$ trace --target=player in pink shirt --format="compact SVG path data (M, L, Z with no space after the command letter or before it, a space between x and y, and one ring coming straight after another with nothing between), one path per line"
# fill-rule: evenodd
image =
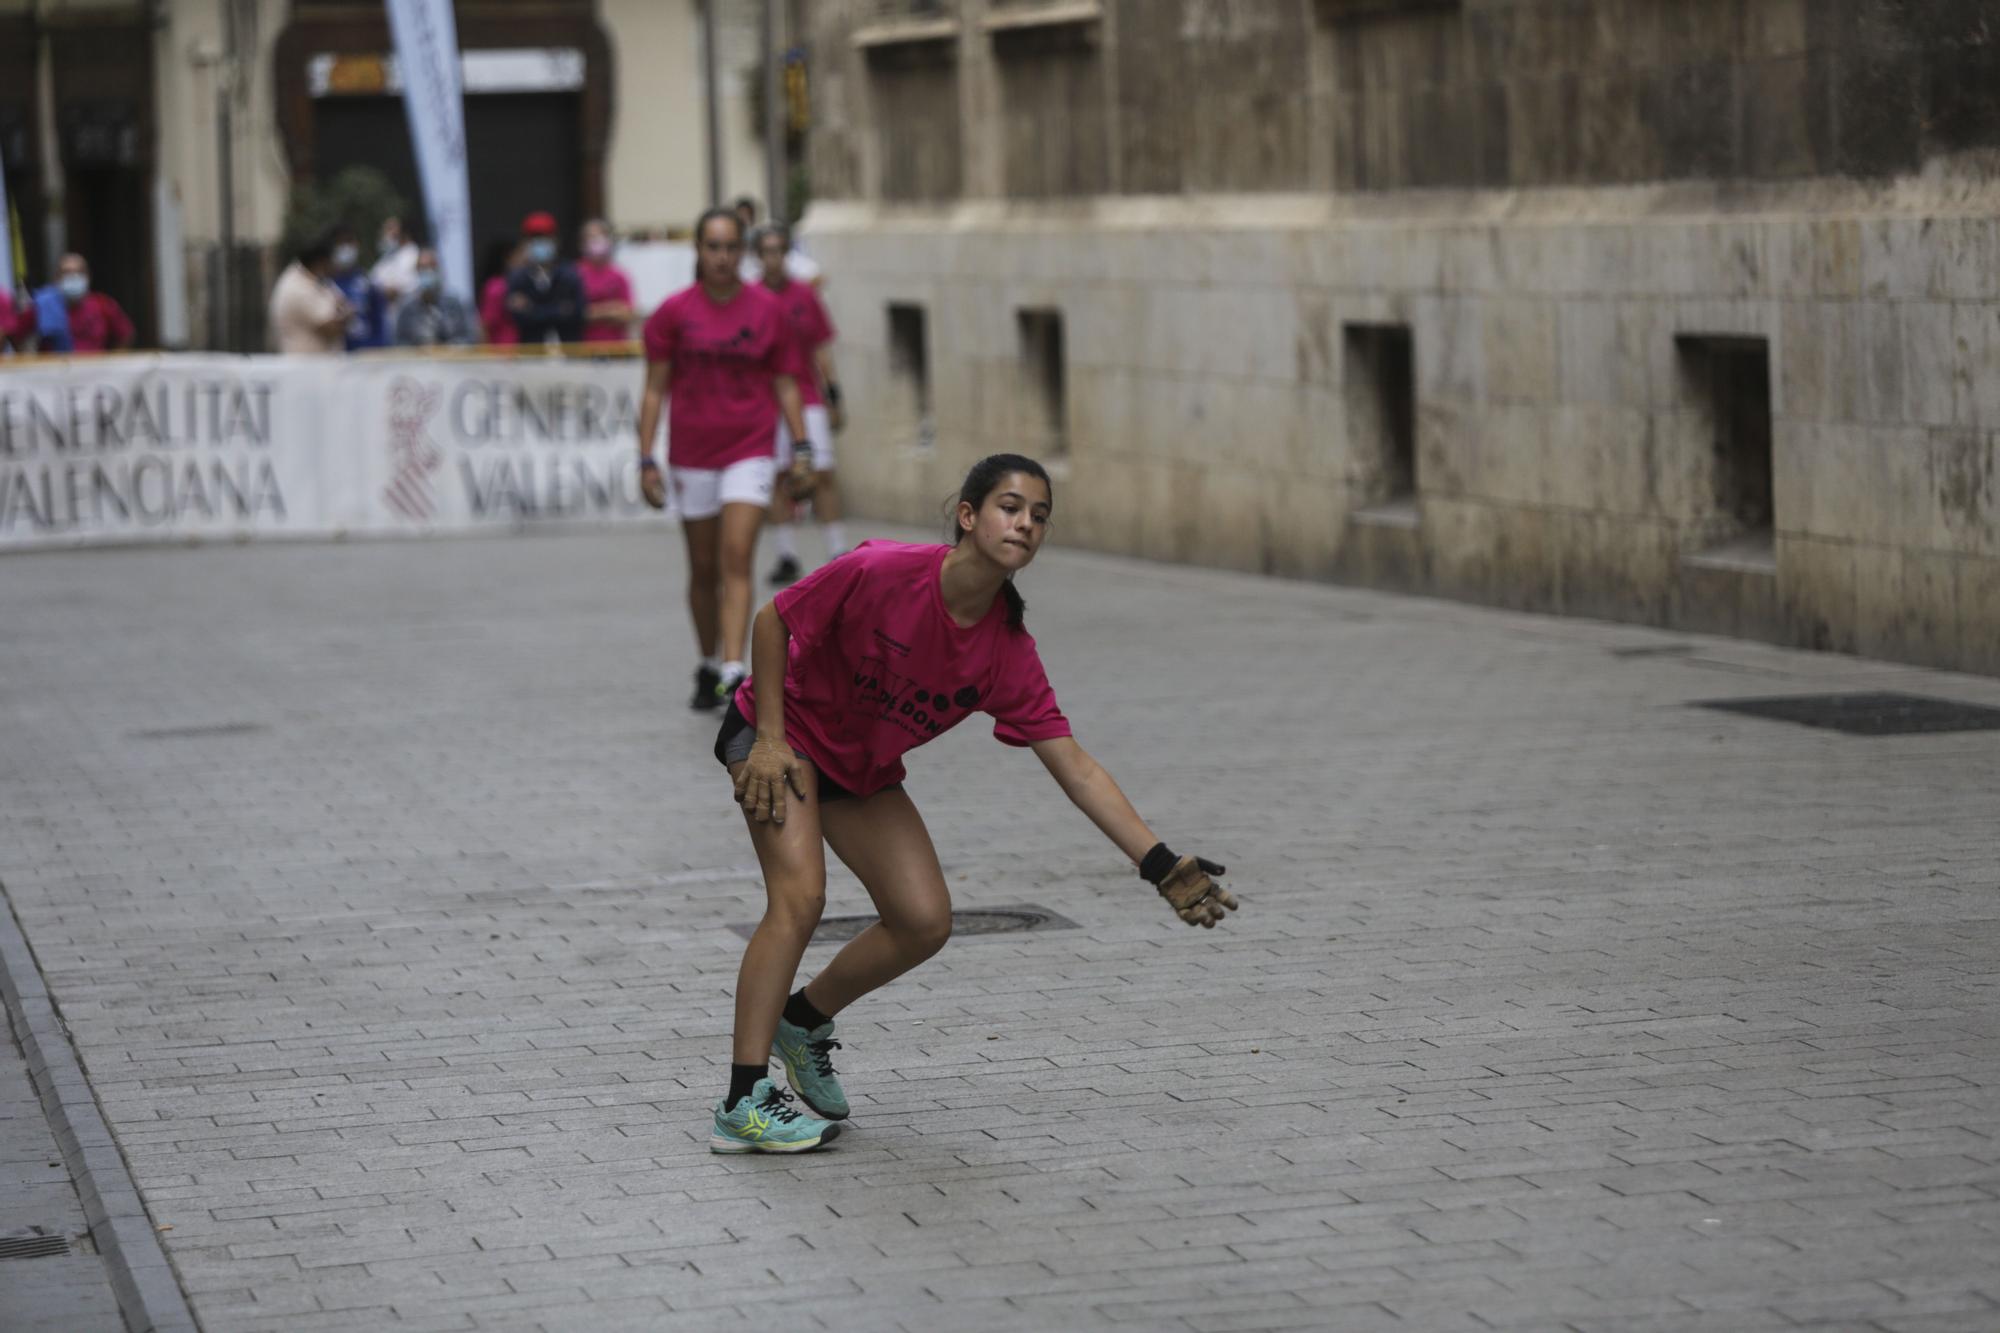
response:
M601 219L592 219L584 224L580 231L581 255L576 267L584 292L586 321L582 338L584 342L618 342L628 340L635 314L629 278L622 269L611 262L613 239L609 224Z
M808 500L822 525L829 560L844 552L847 545L835 472L834 436L844 425L840 391L830 350L836 332L812 284L792 279L784 261L790 247L790 230L781 224L771 224L756 235L762 284L778 298L795 341L795 371L800 388L807 439L798 443L781 422L777 433L776 464L790 476L772 505L773 542L779 557L769 581L780 587L797 579L800 572L793 517L796 509Z
M752 608L752 558L774 485L772 440L781 417L800 439L805 437L799 393L793 374L791 345L776 298L760 286L743 284L739 276L743 244L741 224L729 209L710 209L696 224L697 282L664 301L643 327L647 375L638 422L641 490L649 505L664 507L667 482L652 452L664 401L668 409L668 465L689 559L688 605L702 656L691 706L698 709L720 708L747 674L743 650Z
M753 678L740 688L717 737L716 754L730 772L767 885L767 910L746 948L737 983L730 1090L716 1110L710 1145L715 1152L804 1151L833 1140L850 1109L832 1066L835 1014L938 952L951 932L950 894L924 822L904 789L901 756L977 712L990 715L1002 743L1031 747L1069 799L1131 860L1188 924L1212 927L1237 901L1212 880L1222 866L1171 852L1142 820L1111 776L1075 742L1043 669L1012 578L1032 561L1048 530L1053 493L1046 471L1032 459L1005 453L975 464L959 493L950 547L869 541L780 593L757 617L753 637ZM787 994L823 909L828 846L864 884L881 918L845 945L806 987ZM806 1110L800 1111L767 1077L774 1053Z

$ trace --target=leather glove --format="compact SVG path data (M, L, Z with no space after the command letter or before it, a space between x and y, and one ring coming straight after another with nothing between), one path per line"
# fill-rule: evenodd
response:
M1151 881L1186 924L1211 928L1240 905L1234 895L1217 885L1211 877L1226 873L1223 865L1198 857L1176 857L1162 842L1151 850L1141 864L1141 875Z
M784 823L786 814L785 788L789 788L797 798L803 800L804 794L800 776L801 762L787 745L779 741L759 739L753 743L746 762L734 781L735 798L756 822Z

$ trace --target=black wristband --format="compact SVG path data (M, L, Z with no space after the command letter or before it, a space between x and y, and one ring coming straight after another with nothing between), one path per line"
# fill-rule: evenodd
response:
M643 472L649 469L657 470L659 466L658 461L651 454L641 456L639 464L639 468Z
M1173 869L1180 858L1168 848L1164 842L1159 842L1147 853L1140 863L1139 874L1157 888L1161 882Z
M826 386L824 395L830 405L836 408L840 407L842 403L842 395L840 385L829 381Z

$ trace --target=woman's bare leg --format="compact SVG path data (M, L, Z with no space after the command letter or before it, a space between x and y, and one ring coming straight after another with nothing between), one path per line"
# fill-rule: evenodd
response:
M687 600L701 655L705 658L715 658L718 639L718 610L719 550L722 528L720 516L695 520L683 520L682 529L688 557Z
M807 1002L828 1017L933 956L949 938L951 927L950 896L937 856L919 812L904 790L892 789L861 800L839 800L820 807L820 821L827 843L863 883L881 918L842 948L805 989Z
M743 661L752 609L752 588L754 551L765 514L764 506L745 504L725 504L720 517L719 564L721 587L719 622L721 655L724 661Z
M802 765L800 776L807 796L802 800L787 795L787 816L783 824L757 822L744 814L766 883L767 908L744 953L737 982L732 1062L745 1065L763 1065L769 1061L774 1035L804 952L817 925L824 906L826 869L816 788L817 776L810 765ZM744 765L730 766L732 780Z

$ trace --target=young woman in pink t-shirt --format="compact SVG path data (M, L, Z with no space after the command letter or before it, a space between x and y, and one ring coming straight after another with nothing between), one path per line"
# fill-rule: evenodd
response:
M769 579L774 586L785 586L801 575L795 531L795 514L808 500L822 527L829 560L848 549L836 474L835 435L844 425L842 396L830 351L836 333L813 285L790 278L784 260L790 249L790 230L781 224L771 224L758 233L756 243L763 286L778 298L794 341L795 373L801 393L808 440L797 442L781 424L776 437L775 466L786 476L773 503L771 518L773 543L779 559Z
M974 466L959 493L950 547L868 541L785 590L758 614L753 633L753 672L727 710L715 749L732 778L766 882L768 907L745 951L737 985L730 1089L714 1114L714 1152L805 1151L833 1140L849 1109L832 1064L835 1014L938 952L952 929L949 891L922 818L902 787L902 755L978 711L992 716L1001 742L1032 748L1064 792L1139 869L1188 924L1212 927L1237 901L1211 879L1222 866L1167 850L1103 768L1078 745L1049 685L1012 578L1032 561L1047 532L1053 493L1045 469L1022 455L995 455ZM845 945L808 985L787 994L823 909L828 846L864 884L881 918ZM797 1110L767 1076L773 1054L807 1110Z
M691 706L697 709L721 708L747 674L743 651L752 607L752 558L774 485L773 438L781 417L798 438L805 438L800 396L793 374L791 344L777 299L760 286L741 283L739 272L743 249L742 224L730 209L710 209L696 223L697 281L664 301L643 327L646 377L638 424L641 488L649 505L664 508L667 479L652 452L664 404L668 410L668 465L689 559L688 603L701 654Z

